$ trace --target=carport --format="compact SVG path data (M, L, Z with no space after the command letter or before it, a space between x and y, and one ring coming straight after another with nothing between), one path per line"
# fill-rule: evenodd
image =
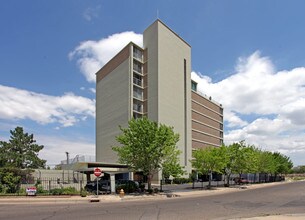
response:
M117 164L106 163L94 162L78 162L73 164L73 167L71 167L72 170L82 173L86 174L87 180L88 181L86 182L91 181L91 177L94 173L94 169L97 168L101 169L103 173L109 174L110 177L111 193L115 193L115 175L118 174L128 174L128 178L133 181L133 173L129 170L127 165Z

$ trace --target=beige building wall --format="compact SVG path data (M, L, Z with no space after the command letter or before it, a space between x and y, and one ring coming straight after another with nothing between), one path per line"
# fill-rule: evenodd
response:
M147 49L148 83L148 118L155 121L174 127L174 131L180 135L180 139L178 143L178 147L181 151L180 160L181 165L185 167L189 173L191 169L190 161L191 157L191 90L190 86L191 60L191 47L176 34L161 22L158 20L147 28L144 33L144 48Z
M131 104L131 97L130 54L130 45L124 49L97 73L96 96L96 161L101 161L107 163L116 163L118 158L116 153L112 150L112 146L118 146L118 144L115 137L121 133L119 127L119 125L126 128L130 118L131 112L130 108Z

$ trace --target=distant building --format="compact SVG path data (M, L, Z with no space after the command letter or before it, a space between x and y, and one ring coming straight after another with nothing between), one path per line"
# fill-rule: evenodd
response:
M191 172L191 166L192 150L209 146L220 146L223 141L223 107L209 98L197 92L197 83L191 80L191 46L168 27L161 20L157 20L144 31L143 38L143 48L131 42L96 73L96 161L101 161L107 163L116 163L118 159L116 153L111 149L118 144L114 138L120 134L119 125L126 128L130 119L145 116L151 120L174 127L174 131L181 136L177 146L182 153L180 157L180 164L186 168L187 172Z

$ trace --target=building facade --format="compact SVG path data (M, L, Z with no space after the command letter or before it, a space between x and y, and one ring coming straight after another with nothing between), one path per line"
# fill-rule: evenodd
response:
M116 163L118 158L112 147L118 145L115 138L120 133L119 126L127 127L130 119L144 116L154 121L174 127L174 131L180 135L180 139L177 145L178 149L182 152L180 156L180 164L185 167L187 172L191 172L192 150L209 146L220 146L223 140L223 110L222 106L197 92L196 83L191 80L191 46L158 19L143 32L143 47L130 43L96 73L96 160L108 163Z

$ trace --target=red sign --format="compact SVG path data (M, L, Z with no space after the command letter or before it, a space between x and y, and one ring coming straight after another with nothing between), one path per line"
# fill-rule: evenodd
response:
M98 168L95 168L94 170L94 174L97 178L98 177L102 175L102 170Z
M31 196L35 196L37 192L37 188L35 187L27 187L26 190L26 195Z

